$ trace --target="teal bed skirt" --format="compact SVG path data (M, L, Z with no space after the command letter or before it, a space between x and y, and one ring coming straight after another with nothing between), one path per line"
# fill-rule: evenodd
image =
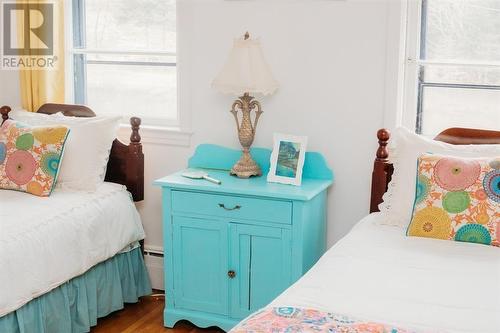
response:
M125 303L136 303L139 297L151 294L151 286L140 248L137 248L129 252L119 254L95 266L81 276L76 277L53 290L29 302L19 309L0 318L0 333L76 333L89 332L91 327L96 325L98 318L106 316L112 312L122 309Z

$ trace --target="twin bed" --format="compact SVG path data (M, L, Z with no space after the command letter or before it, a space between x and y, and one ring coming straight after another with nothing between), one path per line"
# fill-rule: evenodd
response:
M94 192L56 189L50 197L44 198L14 191L0 191L0 290L0 333L13 332L88 332L96 323L97 319L122 308L124 303L136 302L140 296L151 294L151 289L139 242L144 238L144 231L134 203L143 199L144 187L144 158L139 134L140 118L131 118L132 132L130 144L126 145L115 139L111 150L104 183ZM60 112L67 116L88 117L96 116L91 110L83 106L46 104L37 112L48 114ZM1 107L2 120L8 119L9 107Z
M385 225L386 214L378 212L378 207L391 179L394 170L387 147L390 135L386 130L378 132L379 147L373 173L371 207L371 213L354 226L351 232L329 250L324 255L305 275L277 298L266 308L248 318L232 330L236 333L245 332L347 332L352 333L455 332L498 333L500 329L500 250L496 247L465 243L406 236L406 227ZM456 144L500 144L500 132L459 129L449 129L440 134L435 140Z

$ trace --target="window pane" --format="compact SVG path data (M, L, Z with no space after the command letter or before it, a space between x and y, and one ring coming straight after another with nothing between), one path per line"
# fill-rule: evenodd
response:
M176 67L169 65L168 59L163 59L163 62L147 63L152 59L148 57L139 59L139 57L113 57L98 55L89 55L86 60L87 94L87 102L97 114L120 115L126 117L133 116L146 117L151 125L155 125L154 120L173 121L177 120L177 110Z
M468 61L491 61L498 62L500 58L500 0L424 0L423 15L423 42L421 55L423 59L463 60Z
M176 48L176 11L175 0L85 0L85 24L86 48L93 49L136 50L159 50L175 52Z
M422 116L422 134L432 136L434 136L446 128L455 127L462 127L500 130L500 90L480 89L444 88L440 87L424 87L423 93Z
M449 66L429 65L425 65L422 78L425 83L445 83L460 84L485 85L500 86L500 67L496 68L490 67L464 66Z

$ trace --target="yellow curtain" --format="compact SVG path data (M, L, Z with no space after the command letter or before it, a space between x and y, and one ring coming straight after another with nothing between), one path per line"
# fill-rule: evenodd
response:
M65 73L64 50L64 0L49 1L43 0L35 1L31 0L29 6L33 9L37 9L37 4L53 3L53 29L54 55L56 60L53 68L45 66L40 68L31 68L25 67L20 69L20 78L22 105L24 109L32 112L36 112L40 106L46 103L64 103L65 97ZM25 22L26 15L21 19L17 15L17 25L18 39L20 43L24 41L24 25L28 23L30 27L37 27L42 24L43 16L36 11L28 11L28 22ZM38 47L42 43L34 37L31 41L31 47ZM44 29L38 32L43 39L46 40L45 36L51 32ZM18 3L26 3L26 0L18 0ZM30 54L31 58L38 56ZM21 11L19 15L24 15Z

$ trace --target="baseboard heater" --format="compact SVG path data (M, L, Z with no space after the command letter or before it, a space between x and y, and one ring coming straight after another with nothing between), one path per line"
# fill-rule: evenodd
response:
M145 262L150 278L153 289L164 290L164 268L163 261L164 253L162 249L151 248L146 246L144 250L144 258Z
M164 255L163 251L158 250L154 249L150 249L146 248L144 250L144 255L147 256L160 257L164 257Z

